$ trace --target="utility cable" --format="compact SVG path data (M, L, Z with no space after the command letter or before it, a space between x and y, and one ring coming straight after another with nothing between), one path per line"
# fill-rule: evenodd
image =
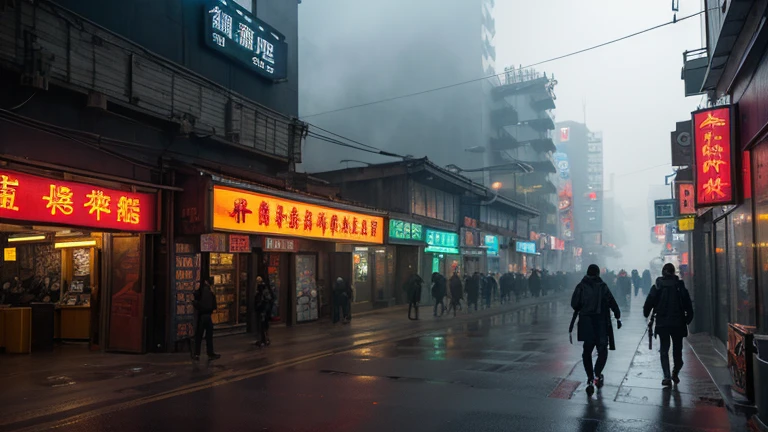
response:
M488 79L506 75L507 71L504 72L434 88L408 94L401 95L364 103L307 115L300 117L303 119L369 106L425 94L452 88ZM525 69L562 59L577 55L609 45L673 24L704 14L706 10L651 27L619 38L573 52L537 62L520 68Z

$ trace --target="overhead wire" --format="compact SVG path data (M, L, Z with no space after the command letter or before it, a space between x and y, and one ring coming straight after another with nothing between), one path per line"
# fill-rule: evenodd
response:
M464 81L442 86L407 94L400 95L369 102L311 114L300 117L304 119L349 110L393 101L448 89L505 75L507 71L500 73ZM536 66L577 55L609 45L670 25L704 14L708 10L704 10L687 16L667 22L621 37L602 43L562 55L544 60L522 67L524 69Z

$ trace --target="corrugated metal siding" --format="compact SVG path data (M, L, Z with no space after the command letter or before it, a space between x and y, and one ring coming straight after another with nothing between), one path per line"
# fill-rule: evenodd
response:
M226 89L189 72L178 65L154 56L138 46L98 27L53 5L32 5L22 1L17 9L8 9L0 15L0 61L11 64L15 69L23 69L25 41L17 41L17 28L34 35L30 40L42 49L43 56L50 59L50 80L52 84L67 84L85 93L96 91L104 94L112 101L133 105L145 112L169 121L189 120L196 127L248 148L301 162L301 141L305 124L265 108Z

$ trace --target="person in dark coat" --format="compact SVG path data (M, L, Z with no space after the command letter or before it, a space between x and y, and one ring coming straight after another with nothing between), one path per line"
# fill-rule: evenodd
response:
M414 273L407 280L405 288L409 303L408 316L409 320L418 320L418 311L421 294L423 279L418 274ZM412 317L412 310L415 310L415 317Z
M660 357L664 378L662 382L662 386L671 386L672 382L679 384L679 373L683 365L682 349L683 345L683 338L688 336L687 326L692 322L694 315L692 303L689 293L685 286L684 282L675 275L676 270L673 264L669 263L662 268L662 276L656 280L656 284L652 287L643 307L644 316L648 318L653 312L655 316L655 332L660 341ZM672 344L674 364L674 369L670 372L669 356L670 340Z
M476 312L478 309L479 294L480 294L481 277L479 273L475 272L472 277L468 279L466 286L467 294L467 299L468 313L471 309L473 304Z
M648 291L650 288L652 284L652 279L650 271L647 269L643 271L642 278L642 288L643 292Z
M448 312L450 313L452 309L454 313L454 318L456 315L456 310L461 308L461 301L463 297L463 287L461 279L456 272L449 281L450 295L450 302Z
M632 283L634 289L634 293L635 297L637 297L640 289L641 287L642 279L638 271L639 270L633 269L631 273L631 277Z
M259 346L267 346L271 344L268 332L274 306L274 300L275 298L274 291L268 282L265 282L263 278L259 276L256 280L257 286L255 296L255 310L257 317L257 340L256 344Z
M494 273L490 273L484 277L485 284L484 282L482 289L483 290L482 294L485 308L490 309L493 294L498 291L498 285L494 277Z
M631 284L631 280L629 276L626 271L622 269L619 273L616 281L617 297L617 302L623 307L628 307L631 296L632 290Z
M352 289L348 282L343 277L338 277L333 287L333 301L332 303L333 307L332 320L334 324L338 323L341 320L343 324L348 322L349 312L349 307L351 299L351 295Z
M500 303L503 304L506 300L507 304L510 300L510 295L513 289L514 277L512 273L506 273L501 276L499 280L500 292Z
M199 289L194 294L194 298L193 305L197 313L197 319L195 331L195 344L194 359L199 360L203 335L205 334L208 360L214 360L222 357L215 353L213 343L213 329L212 314L217 308L217 299L211 288L212 282L212 278L203 279Z
M433 316L437 317L438 304L441 308L440 317L444 314L446 308L444 303L444 299L446 295L447 287L447 282L444 276L437 272L432 273L432 289L431 293L435 301Z
M538 271L534 269L531 273L531 275L528 279L528 288L530 292L532 297L539 297L541 293L541 279Z
M594 393L593 382L599 389L604 384L604 377L602 373L607 361L608 349L615 349L615 345L610 315L611 310L617 321L617 328L621 329L620 310L610 290L600 277L600 268L593 264L588 267L587 274L577 286L572 296L571 303L574 313L578 315L578 341L583 341L583 363L588 380L587 385L588 394ZM597 347L598 357L597 361L593 368L592 352Z

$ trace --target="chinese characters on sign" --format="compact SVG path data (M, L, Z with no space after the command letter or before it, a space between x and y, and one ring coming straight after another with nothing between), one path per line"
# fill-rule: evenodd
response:
M272 196L223 186L215 185L213 196L213 228L219 230L248 233L274 234L306 238L315 238L375 244L382 244L384 235L384 218L330 208L279 198ZM253 214L247 213L253 209Z
M527 254L536 254L536 244L535 242L531 242L517 241L516 244L516 251L519 252Z
M487 248L487 255L492 256L497 256L499 253L499 239L497 236L489 235L484 235L484 243Z
M291 252L295 252L298 250L296 240L292 239L285 239L279 238L265 237L263 243L263 249L266 251Z
M251 252L250 239L249 235L239 235L231 234L229 237L229 253L247 253Z
M0 218L36 222L135 232L149 232L156 231L156 196L152 194L128 192L90 185L40 177L16 172L2 170L0 174Z
M696 206L701 207L730 204L734 202L733 184L734 174L734 167L732 161L731 116L731 107L722 107L695 112L693 114L694 138L695 145L694 162L696 167L695 174L695 184Z
M430 229L426 229L426 242L428 246L425 250L425 252L432 253L443 253L458 254L459 252L458 245L459 247L459 235L456 233L441 231Z
M283 35L267 24L257 18L231 0L214 0L207 3L205 10L206 33L205 38L206 44L212 48L238 60L250 69L265 77L276 80L282 79L287 76L287 47Z
M423 241L423 229L422 225L414 223L402 221L403 220L390 219L389 238L392 240Z
M678 190L679 212L680 215L690 215L696 213L694 201L694 185L691 183L687 183L679 182L677 184Z

